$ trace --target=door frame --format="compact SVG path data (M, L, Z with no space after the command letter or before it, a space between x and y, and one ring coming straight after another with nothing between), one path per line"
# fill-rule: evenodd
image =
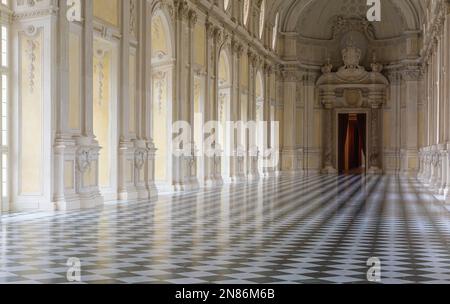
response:
M371 124L369 123L371 120L370 109L358 109L345 108L341 109L335 109L335 124L334 122L335 129L334 133L335 139L335 168L339 173L339 158L340 154L339 147L339 115L344 114L366 114L366 144L365 142L366 149L365 166L365 170L364 174L368 174L367 173L371 151L370 153L370 145L369 145L371 137L370 138L371 130Z

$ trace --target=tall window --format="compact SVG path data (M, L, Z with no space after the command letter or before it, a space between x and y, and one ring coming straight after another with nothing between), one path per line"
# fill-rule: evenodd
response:
M224 0L224 9L227 10L228 10L230 2L230 0Z
M273 29L272 46L272 50L273 48L275 51L277 40L278 29L279 17L279 13L277 13L275 20L274 26Z
M250 0L244 0L243 13L243 20L245 27L248 23L250 8Z
M264 30L265 20L265 7L266 1L264 0L262 0L261 5L260 11L259 28L259 36L261 40L263 35Z
M9 83L9 24L2 18L0 25L0 48L1 52L0 59L0 88L1 86L0 95L1 104L0 111L0 127L1 125L0 140L1 143L0 150L1 155L0 160L1 169L0 174L1 185L0 190L0 195L1 201L7 200L9 195L9 183L8 185L9 168L8 164L9 158ZM0 10L2 14L9 14L8 9L9 0L1 0ZM0 209L1 211L1 204Z

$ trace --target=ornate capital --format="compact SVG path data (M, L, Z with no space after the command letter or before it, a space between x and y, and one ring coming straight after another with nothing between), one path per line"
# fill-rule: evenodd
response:
M281 76L283 80L283 81L290 82L297 82L298 80L298 74L296 70L287 70L283 69L282 71L281 69Z
M243 54L244 48L242 44L242 43L235 39L232 39L231 44L232 51L238 55L239 56L241 56Z
M193 10L189 10L188 19L189 17L189 24L190 28L193 28L197 22L198 20L197 12Z
M422 75L421 70L419 67L410 67L405 70L401 71L402 78L406 81L419 81Z
M392 85L399 85L401 82L401 76L402 76L400 72L398 71L390 71L387 75L387 76L389 80Z
M174 2L176 14L177 19L181 20L188 20L189 16L189 11L190 11L188 2L185 0L174 0Z

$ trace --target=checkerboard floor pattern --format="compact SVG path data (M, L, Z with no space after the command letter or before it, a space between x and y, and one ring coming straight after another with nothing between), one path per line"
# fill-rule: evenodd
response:
M161 197L155 202L110 203L95 210L47 213L41 212L4 214L0 216L0 283L66 283L67 259L74 257L81 259L83 283L286 283L367 283L367 258L378 257L381 261L382 283L450 283L450 214L444 205L422 190L417 180L388 176L325 176L301 177L283 176L254 183L226 185L217 189L210 189Z

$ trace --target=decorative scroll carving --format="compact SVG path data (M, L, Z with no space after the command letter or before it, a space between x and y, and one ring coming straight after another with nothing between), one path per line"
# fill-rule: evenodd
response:
M35 76L36 66L36 58L37 60L36 52L39 46L39 42L34 39L30 38L26 40L26 53L28 57L29 62L28 71L28 76L29 90L32 94L34 92L35 84L35 80L36 74Z
M158 104L158 109L160 115L162 113L163 103L163 96L164 90L166 87L166 72L160 71L155 74L154 74L156 94L156 100Z
M101 107L103 101L104 95L104 82L105 78L104 69L104 57L106 52L105 51L101 49L97 49L95 54L97 58L98 62L95 66L95 72L97 73L98 77L98 102Z
M372 24L365 18L363 17L346 18L342 16L338 16L336 19L332 29L333 33L333 37L336 37L341 34L352 31L358 31L364 33L371 38L375 38L375 31Z
M130 11L129 28L130 34L135 37L137 36L137 15L136 4L136 0L130 0L130 8L129 6Z

